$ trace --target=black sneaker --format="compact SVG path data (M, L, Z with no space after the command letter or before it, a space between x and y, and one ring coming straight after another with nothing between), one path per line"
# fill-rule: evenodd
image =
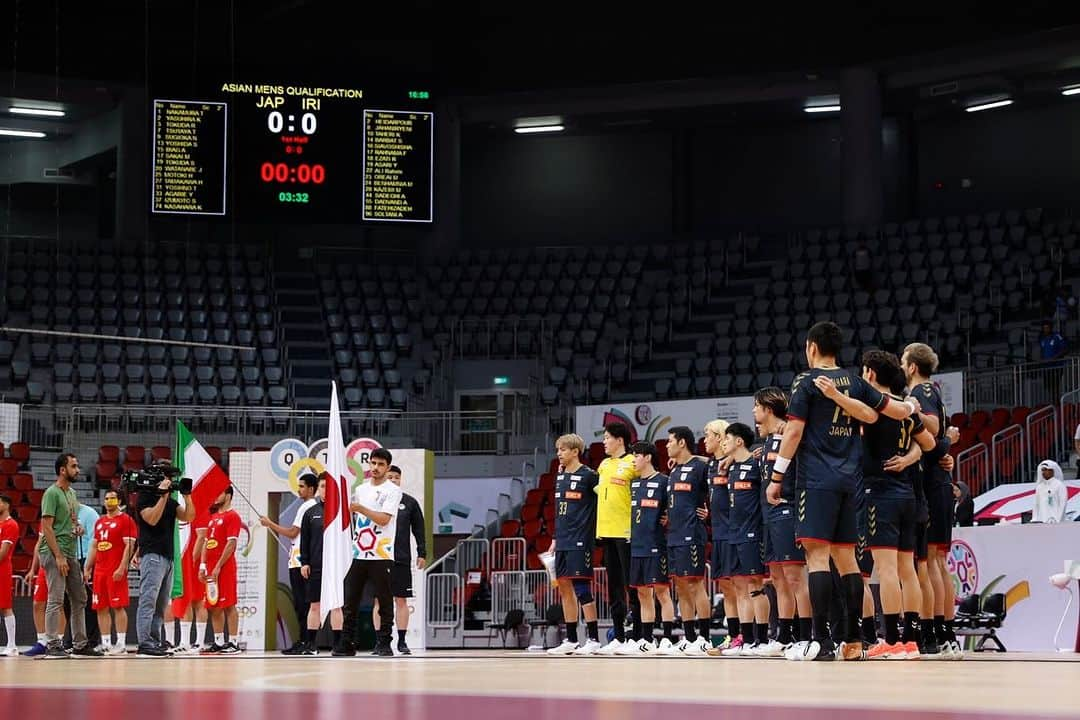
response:
M400 642L397 646L397 650L399 654L404 655L411 655L411 651L405 642Z
M296 641L292 647L282 650L281 654L289 656L295 656L304 654L305 643L301 641Z
M200 650L200 654L218 654L222 652L223 646L219 645L215 642L207 646L205 646Z
M59 659L67 659L71 656L62 647L58 646L47 647L45 654L41 657L48 660Z
M168 657L169 653L165 650L156 644L140 644L137 649L137 655L140 657Z
M356 655L356 650L353 644L347 641L342 641L332 649L332 656L337 657L352 657Z
M379 657L394 657L393 651L387 643L382 645L376 645L374 652L375 655Z
M233 654L237 654L242 652L241 648L232 641L228 641L225 645L221 646L217 653L227 655Z
M81 648L73 649L70 656L77 657L103 657L104 653L100 650L91 646L89 643Z
M314 643L304 643L300 655L309 656L316 656L320 653Z

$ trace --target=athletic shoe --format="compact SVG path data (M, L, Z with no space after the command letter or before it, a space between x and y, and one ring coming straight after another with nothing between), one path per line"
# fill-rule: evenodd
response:
M863 648L863 642L859 640L852 642L842 642L839 649L840 651L838 655L839 659L843 661L856 661L866 659L866 653Z
M641 640L634 640L628 639L613 653L618 656L636 656L641 654L640 647L641 642L648 642Z
M239 653L243 651L231 640L217 650L219 654L227 655Z
M623 643L617 639L615 639L605 645L595 652L596 655L605 656L613 656L617 655L619 650L623 648Z
M588 656L597 654L602 648L601 644L596 640L589 639L580 647L573 651L572 655L579 656Z
M0 657L17 657L19 654L18 648L13 646L11 647L6 647L0 648Z
M722 650L721 655L724 657L736 657L740 656L744 645L744 640L741 634L731 641L728 647Z
M343 640L332 649L332 656L337 657L352 657L356 655L356 650L351 641Z
M690 644L689 640L685 636L672 646L674 650L676 655L682 655Z
M317 656L319 652L318 648L312 643L304 643L300 655L309 656Z
M394 657L394 652L389 644L384 644L380 645L376 645L374 652L375 657Z
M305 647L305 642L297 640L290 648L282 650L281 654L289 656L295 656L302 655Z
M156 658L161 657L168 657L169 653L156 644L150 643L138 645L137 654L140 657L152 657Z
M210 645L202 647L200 650L200 654L216 654L221 653L224 646L218 644L215 642Z
M25 657L35 657L44 655L47 651L46 647L42 642L37 642L23 653Z
M802 657L806 650L806 647L809 643L809 641L799 641L791 644L785 649L784 654L785 659L792 661L801 661Z
M573 654L578 647L577 643L569 640L565 640L559 645L547 650L547 655L560 656L565 656Z
M655 652L656 655L663 656L676 656L680 654L676 645L671 642L671 640L665 637L666 638L662 638Z
M754 654L758 657L782 657L783 655L785 646L775 640L770 640L769 642L757 645L754 649Z
M46 648L46 652L43 657L48 660L57 659L65 659L69 658L69 654L60 646Z
M813 640L806 643L800 660L805 661L833 661L837 660L836 647L831 643L827 646L823 646L821 641Z
M636 642L628 642L624 644L624 651L619 654L638 657L644 657L657 655L659 651L658 647L651 641L645 639L641 639Z
M173 649L172 654L178 656L187 656L200 654L200 650L197 646L195 647L190 646L185 643L183 643Z
M900 644L904 650L906 655L906 659L913 660L920 658L920 651L918 645L913 641L908 641Z
M80 648L72 650L71 655L74 657L97 658L104 657L104 652L88 644Z
M962 647L956 639L949 641L952 648L952 660L964 660L964 651Z
M683 650L683 654L690 657L706 657L711 646L711 644L705 639L700 637L692 643L688 643L687 647Z
M398 643L397 648L398 653L402 655L410 655L412 654L410 649L404 641Z
M907 651L902 644L898 643L892 644L886 643L883 639L873 646L867 651L867 659L872 660L902 660L907 659Z
M112 656L122 656L127 654L127 647L124 645L110 645L106 650L106 654Z
M749 644L744 644L740 650L738 657L757 657L757 649L761 644L754 642Z
M726 649L730 647L733 640L733 637L730 635L726 635L722 643L715 647L721 650Z

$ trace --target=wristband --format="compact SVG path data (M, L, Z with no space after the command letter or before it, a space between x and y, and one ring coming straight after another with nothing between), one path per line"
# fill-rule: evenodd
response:
M909 416L913 416L920 412L920 407L916 404L909 402L905 402L911 410L911 412Z
M770 484L783 484L783 475L777 475L775 472L770 479Z
M207 565L204 563L200 563L199 568L200 571L205 572L207 571Z
M787 470L790 464L791 460L780 455L775 461L773 470L775 478L776 473L782 476Z

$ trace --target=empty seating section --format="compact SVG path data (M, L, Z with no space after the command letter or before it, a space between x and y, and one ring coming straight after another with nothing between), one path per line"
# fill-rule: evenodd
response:
M12 501L11 514L19 524L21 535L19 542L13 550L12 559L14 573L21 576L29 569L35 544L38 536L41 500L44 491L34 487L34 480L29 467L30 448L28 444L23 442L15 442L6 448L0 443L0 493L8 496Z
M8 399L33 403L225 405L264 404L269 391L285 384L281 347L274 323L268 270L260 248L210 244L164 245L153 256L84 248L68 255L14 240L8 256L4 325L69 333L73 335L11 334L0 338L0 390ZM192 343L183 345L124 342L121 337ZM247 350L199 346L204 343L252 348ZM78 334L114 337L118 339L80 338Z

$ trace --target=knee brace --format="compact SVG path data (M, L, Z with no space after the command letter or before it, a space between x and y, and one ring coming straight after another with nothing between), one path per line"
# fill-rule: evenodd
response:
M574 591L579 603L583 605L592 603L594 599L591 592L591 583L589 580L581 579L575 579L573 582Z

